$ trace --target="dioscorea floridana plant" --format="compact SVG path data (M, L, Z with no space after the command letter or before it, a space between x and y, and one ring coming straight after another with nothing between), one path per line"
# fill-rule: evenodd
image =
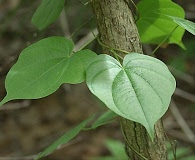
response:
M173 93L176 87L176 83L174 78L164 63L156 58L138 53L127 53L123 60L119 61L120 56L116 54L113 57L105 54L98 54L90 50L82 50L74 52L74 42L64 37L56 36L52 36L41 40L25 48L20 55L18 60L8 73L6 77L5 84L7 94L4 99L0 102L0 106L11 100L18 99L38 99L49 95L56 91L63 83L77 84L85 81L91 93L98 97L110 110L102 115L92 124L91 128L95 128L108 122L118 115L125 118L142 124L146 129L151 139L154 139L154 125L164 114L167 110ZM194 34L194 23L184 19L184 12L181 7L169 0L161 0L153 1L151 6L151 0L143 0L138 3L137 8L140 14L137 22L137 26L143 43L161 44L162 41L168 43L174 43L179 45L184 48L184 46L181 40L184 32L184 28ZM33 24L40 30L45 28L56 20L64 6L64 0L54 1L56 0L43 0L41 4L35 13L32 19ZM37 159L51 152L56 149L58 145L65 143L75 137L81 130L86 129L86 125L94 116L82 122L67 133L38 155ZM149 6L154 8L146 10ZM174 30L173 34L169 33ZM178 24L182 27L177 27Z

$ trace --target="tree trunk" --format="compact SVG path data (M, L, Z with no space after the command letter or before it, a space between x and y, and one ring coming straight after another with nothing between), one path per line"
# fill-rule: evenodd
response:
M136 26L134 20L130 6L132 6L131 1L123 0L92 0L92 6L94 14L96 18L99 33L101 42L108 47L103 47L104 52L108 54L112 54L108 48L115 49L117 53L124 57L124 52L120 52L119 50L124 50L128 52L134 52L143 53L142 48L140 44L138 31ZM167 153L165 143L165 137L163 128L162 123L160 120L156 123L155 128L155 137L153 141L150 138L147 132L143 126L139 124L123 118L121 116L120 120L126 143L126 152L130 160L140 160L144 159L151 160L167 160Z

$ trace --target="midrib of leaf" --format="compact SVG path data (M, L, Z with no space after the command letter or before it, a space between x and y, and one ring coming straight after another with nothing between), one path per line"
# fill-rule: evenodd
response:
M132 87L137 99L139 103L139 107L140 105L141 109L143 112L142 112L145 119L147 123L147 127L150 129L150 133L152 133L152 129L150 127L148 120L146 116L147 115L144 110L144 109L141 104L139 97L138 95L137 97L137 93L135 89L134 88L135 85L131 77L132 76L128 74L124 68L124 70L125 74L129 80L130 84ZM123 114L125 114L124 112Z
M43 92L46 92L48 90L57 83L64 73L69 63L69 61L68 61L61 74L58 79L54 82L52 86L48 87L48 89ZM41 96L43 93L42 91ZM60 63L61 63L61 62L60 61Z
M68 59L70 57L61 56L57 56L59 57L51 57L50 59L46 59L44 60L40 59L40 61L34 62L30 64L29 63L24 65L23 64L20 70L22 70L26 68L27 67L29 67L37 64L46 62L52 60L56 59L60 59L64 58ZM20 60L20 59L19 58L19 60ZM38 60L39 60L39 59L38 58ZM27 66L26 67L26 65L27 65ZM11 77L12 77L12 76L11 75Z
M45 24L48 20L52 12L49 12L49 13L44 23ZM54 1L50 1L47 5L49 6L50 3ZM53 4L53 6L54 6L54 5ZM46 7L47 9L47 6Z
M21 67L20 71L22 71L23 69L26 69L26 67L30 67L34 65L39 64L39 63L43 63L51 60L54 60L54 59L62 59L62 58L66 58L67 59L67 57L56 57L56 58L54 58L52 57L51 59L46 59L46 60L38 61L34 63L31 63L31 64L28 63L28 65L27 66L23 65L23 67ZM13 76L18 73L18 71L14 71L14 73L12 73L12 75L11 76L9 76L9 79L12 79ZM18 66L17 66L18 67ZM12 72L13 72L13 71Z
M50 3L54 2L51 0L50 1L46 1L48 2L45 7L47 8L50 4Z
M57 64L51 67L38 77L35 79L30 83L22 88L17 92L14 94L12 94L12 98L13 97L21 92L26 88L31 85L44 75L52 69L62 62L67 60L68 59L64 59L60 61L61 62L55 63Z

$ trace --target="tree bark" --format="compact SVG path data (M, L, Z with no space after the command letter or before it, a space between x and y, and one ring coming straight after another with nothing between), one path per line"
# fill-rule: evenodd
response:
M112 54L111 53L109 48L114 48L117 53L124 57L124 53L119 50L124 50L128 52L132 52L143 53L142 48L140 43L138 31L132 14L131 7L131 2L126 0L92 0L92 6L94 14L95 15L101 42L108 47L103 47L104 52L108 54ZM167 153L165 143L165 137L163 128L162 123L160 120L156 123L155 128L155 137L153 141L150 138L145 128L141 124L130 121L121 117L120 122L122 127L122 131L124 135L126 143L125 149L128 156L130 160L143 160L141 159L150 160L167 160Z

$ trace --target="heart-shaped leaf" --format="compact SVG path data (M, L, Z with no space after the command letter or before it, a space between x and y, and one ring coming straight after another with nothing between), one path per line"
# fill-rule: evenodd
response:
M161 118L168 108L170 102L171 96L175 89L176 84L174 78L167 68L165 64L159 60L152 57L136 53L132 53L127 55L126 55L123 62L123 67L120 63L110 56L106 55L101 55L97 56L94 60L89 66L87 70L87 76L86 78L87 84L91 92L95 95L106 104L108 108L109 108L119 115L123 117L142 124L147 130L152 139L153 138L154 132L154 125L157 120Z
M143 0L138 3L137 7L139 11L139 18L137 22L137 25L141 39L142 43L160 44L165 38L170 35L168 39L165 43L174 43L179 45L184 48L184 46L182 42L182 37L184 33L184 29L180 27L176 29L175 29L177 25L169 18L163 15L175 16L176 17L184 18L185 14L184 10L178 5L170 0ZM174 29L174 31L171 35L169 34L173 31Z
M6 102L10 100L17 99L34 99L44 97L52 93L58 89L61 84L65 83L69 83L73 84L83 82L85 79L85 69L89 61L96 55L94 52L87 50L80 51L73 54L72 55L72 51L74 46L73 42L63 37L51 37L42 40L24 49L19 58L16 64L12 67L7 76L5 83L7 94L3 101L0 104L1 105Z

